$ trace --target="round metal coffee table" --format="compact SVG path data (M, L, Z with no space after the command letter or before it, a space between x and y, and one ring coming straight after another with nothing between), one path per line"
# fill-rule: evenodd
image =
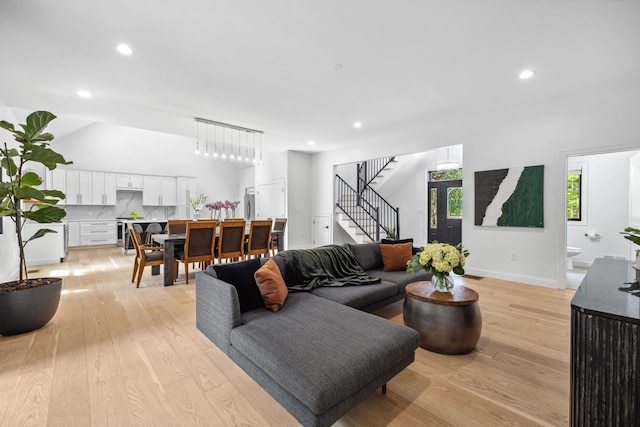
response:
M465 354L474 350L480 337L482 326L481 312L478 303L479 296L474 290L460 285L454 286L450 293L436 292L429 280L407 284L403 312L405 325L417 330L421 337L421 347L434 352L445 354Z

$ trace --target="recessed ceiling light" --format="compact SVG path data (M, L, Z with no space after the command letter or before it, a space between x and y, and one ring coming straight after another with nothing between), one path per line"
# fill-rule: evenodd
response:
M311 146L315 145L315 141L311 140L309 140L308 143L309 146Z
M128 45L124 44L120 44L116 46L117 51L123 55L129 56L130 55L131 55L133 51L132 50Z
M354 125L354 127L358 129L362 127L362 123L360 122L355 122Z
M91 98L92 96L92 95L89 91L83 90L79 90L77 93L77 95L83 98Z
M520 72L519 77L521 79L526 80L531 78L536 74L534 70L529 69L525 69Z

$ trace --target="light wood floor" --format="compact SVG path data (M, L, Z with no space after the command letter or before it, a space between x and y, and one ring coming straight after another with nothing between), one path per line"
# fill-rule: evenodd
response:
M177 286L163 288L161 276L151 276L149 267L138 290L130 282L133 256L124 256L118 247L70 251L67 263L32 268L39 270L31 276L64 276L62 301L54 320L38 331L14 337L0 337L0 426L228 426L232 425L277 426L297 425L297 421L195 328L195 280L186 286L181 272ZM479 292L484 327L476 352L461 356L444 356L418 348L415 362L389 382L386 397L377 392L337 422L338 426L568 426L570 300L574 291L555 290L490 279L464 279L464 284ZM377 312L381 316L402 323L401 301Z

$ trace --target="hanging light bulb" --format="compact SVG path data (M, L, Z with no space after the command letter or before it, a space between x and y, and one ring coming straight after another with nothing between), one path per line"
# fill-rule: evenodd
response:
M233 132L231 132L231 144L230 142L231 148L230 152L229 161L235 162L235 157L233 149L234 148L233 141Z
M210 156L208 148L208 124L205 124L205 152L203 156L205 159L209 159Z
M222 153L220 158L222 161L226 161L227 160L226 149L226 140L225 133L225 129L223 126L223 140Z
M214 152L212 158L215 160L219 159L219 155L217 149L217 127L218 126L214 125Z
M253 133L253 146L251 164L255 166L256 162L256 148L255 137L255 133Z
M241 144L241 134L239 130L238 133L238 154L236 158L236 160L238 163L242 163L242 157L240 152Z
M199 149L199 126L197 121L196 124L197 129L196 148L193 154L197 157L198 157L202 154L201 153Z
M250 164L250 159L248 153L248 141L249 133L247 130L245 141L245 156L244 163L246 164Z

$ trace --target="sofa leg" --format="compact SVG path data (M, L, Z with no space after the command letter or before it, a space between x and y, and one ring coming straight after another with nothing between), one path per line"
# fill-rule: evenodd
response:
M386 395L387 389L387 385L386 383L382 385L382 394L385 395Z

